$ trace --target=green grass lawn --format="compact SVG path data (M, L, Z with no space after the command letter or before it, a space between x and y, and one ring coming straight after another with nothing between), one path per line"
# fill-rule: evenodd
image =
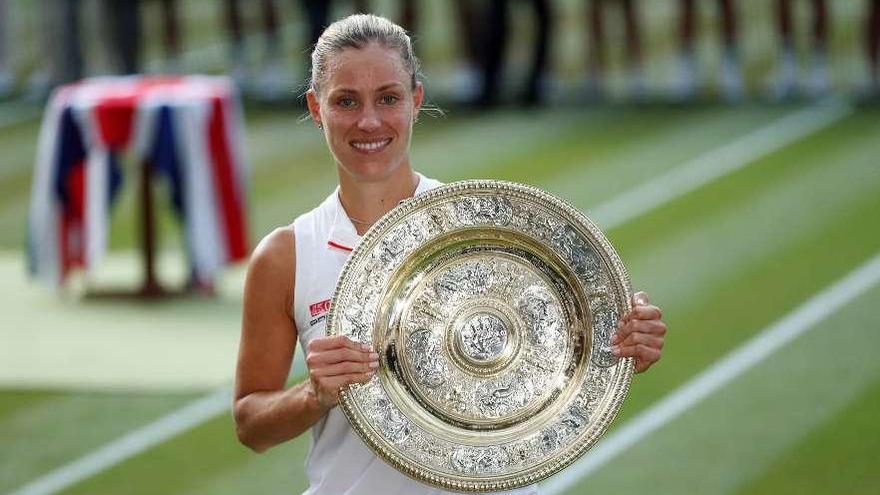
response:
M636 380L614 427L621 425L880 251L880 107L865 106L821 130L607 232L628 267L635 285L648 291L663 310L670 329L662 363ZM25 282L23 253L30 182L39 121L28 117L0 128L0 303L0 367L51 367L38 382L0 385L0 493L6 493L200 397L231 378L240 308L241 270L229 274L216 300L189 299L152 305L95 303L49 292ZM769 493L879 493L876 459L880 443L875 419L880 406L880 362L875 358L877 322L873 314L880 300L876 286L787 346L572 488L569 493L683 492L743 495ZM633 187L801 109L805 104L775 105L749 103L738 105L560 107L480 113L449 112L446 117L423 116L414 133L412 160L418 170L437 179L493 178L525 182L555 192L586 212ZM227 412L63 491L72 494L180 494L299 493L306 487L303 466L309 440L307 435L258 456L236 443L231 415ZM253 168L249 227L254 241L321 201L335 184L335 171L320 134L292 106L283 111L262 107L247 107L247 153ZM139 281L134 259L136 205L132 183L127 183L112 220L110 246L117 255L102 270L100 279L134 287ZM842 87L860 79L859 32L854 27L863 2L833 2L833 78ZM772 33L765 0L742 1L749 83L757 89L772 71ZM675 44L664 27L676 18L672 0L646 6L649 78L659 86L670 81ZM200 61L208 72L222 71L222 39L215 28L217 6L202 0L185 4L192 23L187 47L209 55ZM453 64L448 2L430 2L423 40L428 71L440 79ZM577 78L581 70L580 2L568 0L562 4L559 66L564 77ZM165 203L160 214L161 245L168 253L179 249L181 234ZM289 2L282 9L291 21L284 46L296 57L300 30ZM712 71L715 38L705 37L700 43L700 57ZM703 9L702 25L712 27L714 9ZM391 0L377 2L384 12L394 12ZM180 279L180 268L171 267L165 276ZM151 58L159 57L154 38L148 47Z
M647 289L664 309L670 332L663 360L653 371L637 378L616 425L620 425L880 250L880 221L868 212L880 211L880 171L875 164L880 147L880 111L864 107L832 125L735 172L608 232L631 272L635 285ZM585 488L621 494L649 486L657 492L695 490L701 493L762 493L796 486L805 493L872 492L880 488L869 453L879 446L876 436L862 434L873 423L880 370L870 357L872 332L871 310L880 295L875 288L825 322L590 477L570 493L579 493ZM632 186L778 119L795 108L681 108L669 110L607 107L589 111L514 112L422 122L415 139L413 160L422 172L446 180L487 176L531 183L561 194L586 211ZM0 434L11 441L4 444L0 490L9 490L187 402L194 392L9 391L0 393ZM69 489L66 493L249 493L298 492L305 487L302 466L309 441L305 436L262 455L254 455L236 443L231 418L226 413ZM287 221L322 197L332 185L333 173L318 135L292 118L260 114L250 124L248 139L255 160L254 231L258 234ZM272 137L286 134L304 150L294 162L287 148ZM834 467L832 459L864 453L844 467ZM300 194L280 185L304 176ZM197 317L200 304L196 303L185 311Z

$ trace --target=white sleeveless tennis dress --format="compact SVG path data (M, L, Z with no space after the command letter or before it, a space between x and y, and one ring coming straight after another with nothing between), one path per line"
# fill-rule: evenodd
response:
M361 239L338 200L338 188L316 208L294 220L296 264L293 314L297 328L300 347L304 352L312 339L325 334L325 321L331 298L343 266L349 255ZM423 484L404 475L376 456L353 431L339 407L334 407L311 428L311 446L305 468L309 481L309 487L303 495L434 495L451 493ZM419 180L416 195L442 184L418 174ZM538 493L537 484L505 493L523 495L534 495Z

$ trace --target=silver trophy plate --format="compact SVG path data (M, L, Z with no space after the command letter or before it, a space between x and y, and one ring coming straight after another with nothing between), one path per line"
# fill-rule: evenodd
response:
M381 355L379 371L366 383L351 386L340 393L340 404L355 431L378 456L408 475L423 482L456 491L503 491L537 482L570 465L599 439L616 415L628 391L633 371L632 359L617 359L611 352L610 340L620 319L630 306L631 287L625 268L607 239L589 219L565 202L536 188L508 182L482 180L451 183L407 200L383 217L365 236L344 267L333 298L327 326L328 335L346 335L354 341L371 345Z

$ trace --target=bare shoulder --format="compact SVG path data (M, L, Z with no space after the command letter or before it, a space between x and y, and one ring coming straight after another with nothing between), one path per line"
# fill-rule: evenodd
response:
M272 294L282 295L287 299L291 298L295 275L295 238L293 225L276 228L262 239L255 249L249 262L246 286L246 292L258 292L254 295ZM283 303L288 307L289 300Z
M262 239L256 247L253 253L251 261L251 265L260 264L270 267L278 268L280 264L285 264L289 267L289 262L295 260L295 240L294 229L292 225L276 228Z

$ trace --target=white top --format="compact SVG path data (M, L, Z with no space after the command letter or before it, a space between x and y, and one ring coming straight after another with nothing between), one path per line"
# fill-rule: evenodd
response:
M361 239L340 203L337 189L316 208L298 217L294 222L296 254L296 265L293 314L298 332L299 343L304 353L310 340L325 334L325 321L331 298L343 266L350 253ZM436 495L450 493L419 482L401 473L376 456L353 431L340 408L335 406L311 428L311 446L305 468L309 481L309 486L304 495L354 495L358 494L405 495ZM419 180L416 195L441 185L441 183L418 174ZM523 495L534 495L538 493L536 485L504 493Z

